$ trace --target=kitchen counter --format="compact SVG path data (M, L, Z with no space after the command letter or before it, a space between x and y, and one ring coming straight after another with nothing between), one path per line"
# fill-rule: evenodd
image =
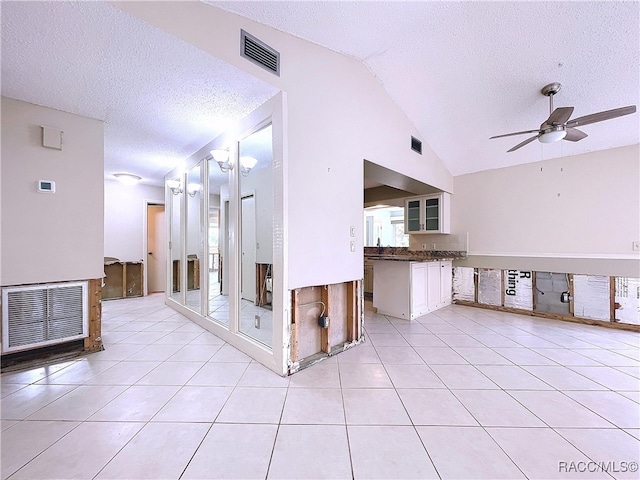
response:
M424 262L442 260L450 260L466 258L466 252L462 251L410 251L405 247L383 247L380 253L378 247L364 247L364 259L369 260L404 261L415 262Z

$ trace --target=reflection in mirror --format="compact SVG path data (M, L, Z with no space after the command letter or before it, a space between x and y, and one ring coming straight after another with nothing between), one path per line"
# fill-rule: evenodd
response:
M409 247L409 235L405 234L404 215L404 208L395 206L390 206L383 205L379 206L364 208L365 246L369 247L378 246L405 247Z
M170 279L171 285L170 287L171 297L176 301L182 304L182 298L180 284L180 261L182 248L180 224L181 214L180 208L181 198L180 188L181 184L181 178L166 181L170 198L170 244L171 272Z
M240 205L240 236L241 260L240 284L241 298L239 331L268 346L272 347L273 329L272 300L273 228L272 128L270 125L242 139L239 146L239 189L241 198Z
M227 256L226 234L227 230L226 225L228 215L224 215L221 206L221 199L228 198L228 174L221 171L214 157L209 162L209 199L208 224L208 305L207 315L214 320L227 326L229 321L229 304L228 300L229 290L227 284L223 290L223 270L225 275L224 283L226 283L226 273L223 268L223 259L226 263ZM228 207L228 199L223 203Z
M203 256L202 248L201 219L202 189L202 162L200 162L187 173L187 179L185 189L185 200L187 204L186 219L186 238L185 242L186 248L186 306L201 314L200 269L200 267L207 264L202 262Z

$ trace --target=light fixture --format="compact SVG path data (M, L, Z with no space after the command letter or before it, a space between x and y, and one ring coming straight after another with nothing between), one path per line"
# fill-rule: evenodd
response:
M544 143L553 143L564 139L567 134L566 129L562 126L556 126L544 131L538 138L539 142Z
M242 176L248 176L249 173L252 168L257 164L258 160L252 157L244 156L240 158L240 169Z
M187 192L189 196L193 197L201 190L202 186L201 184L193 183L189 183L187 186Z
M115 173L114 176L118 181L124 185L129 186L133 186L137 184L142 178L140 176L132 174L126 173Z
M183 192L182 187L181 189L181 184L180 180L175 179L173 180L167 180L166 183L173 195L177 195Z
M217 162L222 172L225 173L232 169L233 169L233 164L230 160L228 150L211 150L210 153L215 161Z

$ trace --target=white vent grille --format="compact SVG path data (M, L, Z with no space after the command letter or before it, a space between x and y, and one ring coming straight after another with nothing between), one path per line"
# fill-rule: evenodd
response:
M2 290L2 345L4 353L55 344L88 336L88 321L87 282L68 283L6 288Z
M280 58L280 54L275 50L243 30L241 30L241 55L246 58L262 67L279 76Z

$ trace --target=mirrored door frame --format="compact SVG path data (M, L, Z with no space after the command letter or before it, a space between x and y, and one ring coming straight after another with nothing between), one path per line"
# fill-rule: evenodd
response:
M208 281L203 277L208 273L206 268L200 268L200 280L202 300L200 313L185 307L185 289L181 288L182 304L172 299L168 289L165 303L280 375L285 375L288 369L287 360L290 329L290 319L287 270L286 265L286 196L285 187L286 165L286 139L285 116L286 96L284 92L280 93L238 122L236 126L221 135L186 160L183 170L171 171L165 178L170 179L182 176L182 185L186 185L186 172L200 161L209 157L209 150L229 148L230 157L238 161L240 141L270 124L272 125L273 159L272 167L273 181L273 294L272 298L273 316L273 335L271 348L239 332L240 312L240 296L241 246L239 242L241 197L238 167L228 171L229 201L228 232L221 232L219 236L226 235L229 252L229 328L207 317ZM202 176L201 232L208 232L209 186L209 162L204 162ZM181 193L182 198L180 203L181 213L181 284L186 285L185 251L186 225L186 210L185 193ZM209 243L202 238L203 258L209 258ZM172 194L167 186L167 197ZM168 273L171 264L168 260Z

